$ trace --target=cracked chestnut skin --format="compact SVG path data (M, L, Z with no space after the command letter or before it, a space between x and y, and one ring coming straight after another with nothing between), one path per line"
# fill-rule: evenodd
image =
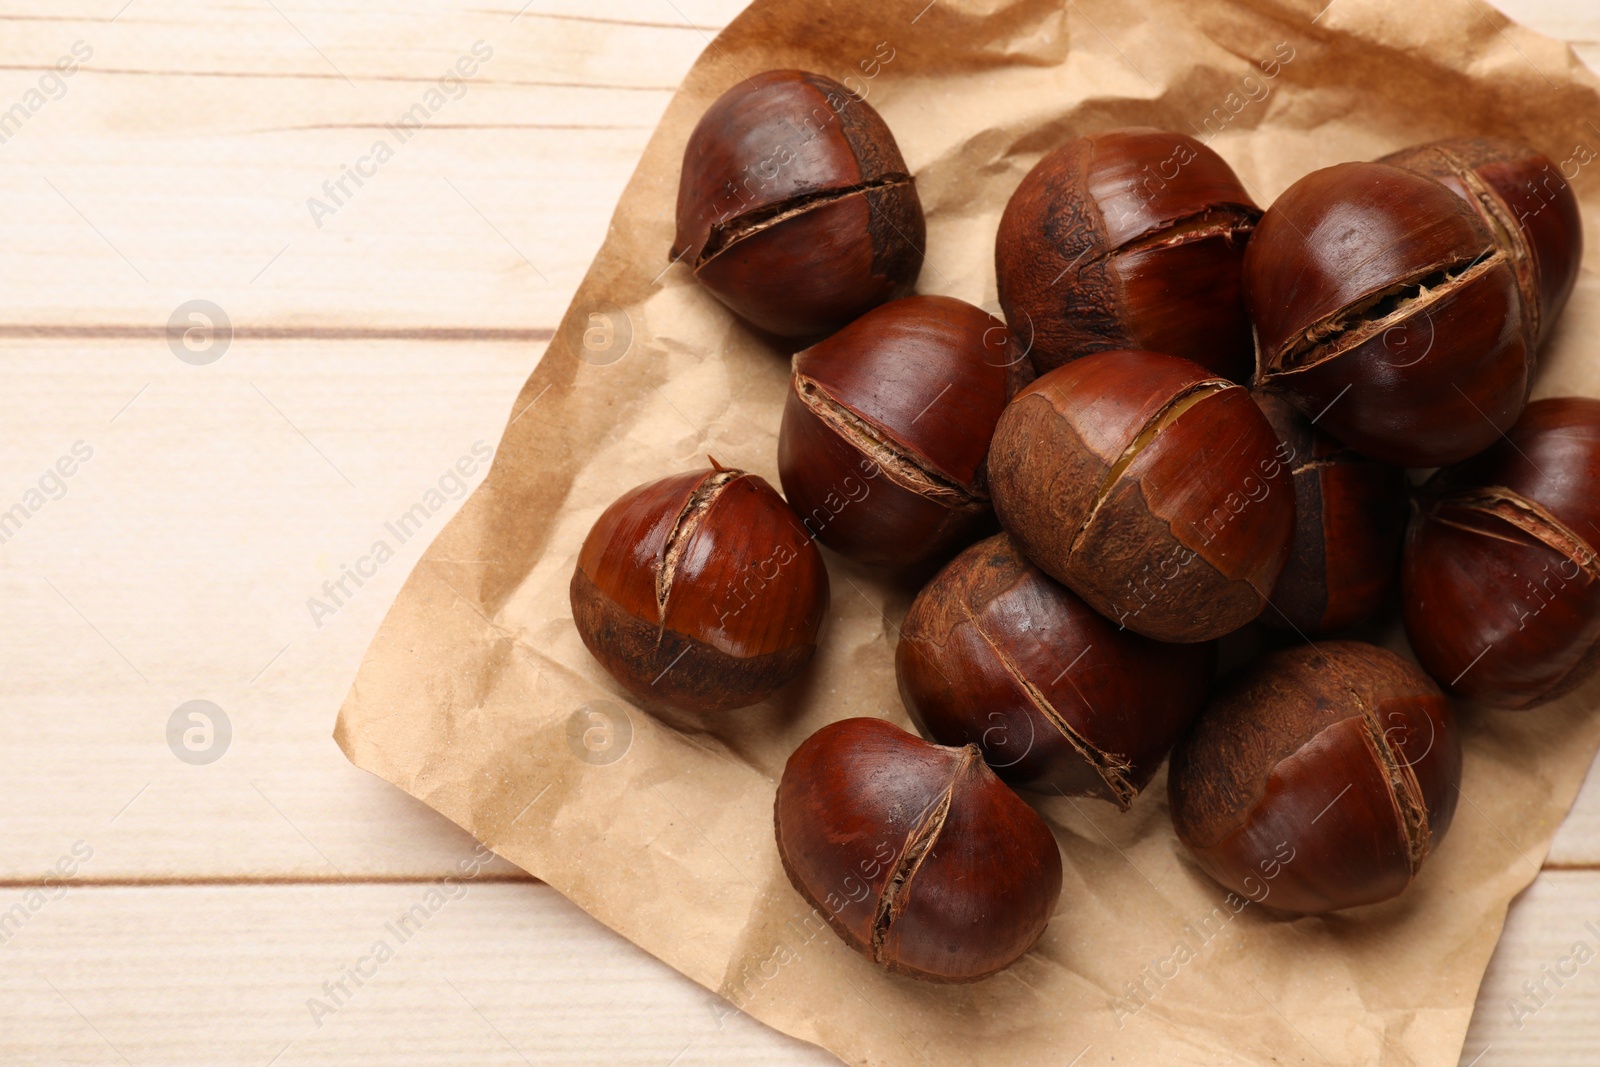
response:
M1307 914L1377 903L1403 893L1446 833L1457 802L1461 765L1460 742L1448 701L1430 679L1408 661L1382 648L1354 641L1333 641L1270 653L1220 688L1172 755L1168 784L1174 828L1201 868L1224 887L1279 911Z
M785 495L809 532L827 546L854 560L910 568L944 557L968 543L992 522L984 464L995 425L1010 396L1032 373L1025 359L1013 358L1005 324L978 308L948 296L913 296L877 307L832 336L796 355L779 435L778 467Z
M881 719L851 718L825 726L800 745L789 758L777 789L774 814L778 851L791 883L849 946L889 972L938 982L972 982L1003 970L1030 949L1043 933L1060 895L1063 869L1054 837L1042 818L989 770L975 746L952 748L932 744Z
M1583 250L1582 224L1577 196L1551 159L1523 142L1496 138L1456 138L1415 146L1382 158L1379 162L1403 167L1437 180L1478 212L1509 256L1516 271L1530 330L1539 342L1546 338L1565 306L1575 284Z
M1190 359L1231 380L1245 382L1252 372L1253 340L1241 293L1241 266L1246 245L1261 214L1228 164L1211 149L1185 134L1135 126L1081 137L1050 152L1026 175L1006 206L996 237L997 283L1004 315L1041 374L1093 351L1144 348Z
M1294 526L1294 500L1279 440L1248 391L1188 361L1152 352L1120 351L1089 355L1046 374L1018 393L997 424L988 462L990 489L999 520L1034 564L1072 590L1114 623L1156 640L1183 643L1212 641L1259 616L1288 556Z
M1600 663L1600 480L1600 400L1567 396L1534 401L1504 439L1477 457L1439 472L1420 490L1406 541L1402 572L1405 628L1420 663L1451 693L1488 705L1512 709L1532 708L1568 693L1594 674Z
M1244 256L1245 297L1258 334L1258 387L1281 396L1346 444L1375 459L1406 467L1431 467L1457 462L1489 446L1521 413L1532 381L1533 353L1514 266L1475 210L1436 181L1404 169L1379 163L1347 163L1314 172L1291 185L1263 216Z
M780 496L760 477L721 467L669 477L631 489L604 511L584 541L569 588L574 622L586 646L607 671L646 707L661 706L693 711L721 711L757 703L797 676L810 661L829 600L829 581L820 554Z
M686 143L676 209L677 233L669 257L686 262L699 282L738 315L762 330L784 337L822 336L844 325L869 308L911 292L924 260L925 224L915 185L893 136L876 111L831 78L800 70L773 70L739 81L708 108Z
M1215 644L1166 645L1117 627L1030 563L1007 535L1000 534L973 545L946 566L919 594L902 624L896 652L896 672L902 700L921 734L944 745L976 744L995 773L1013 786L1062 795L1095 797L1128 809L1204 701L1216 666Z
M1259 618L1263 624L1309 637L1340 631L1367 619L1381 607L1394 588L1409 511L1409 485L1403 469L1365 457L1312 424L1304 415L1271 394L1257 394L1256 401L1291 455L1286 460L1294 487L1296 523L1289 559L1274 588L1270 605Z

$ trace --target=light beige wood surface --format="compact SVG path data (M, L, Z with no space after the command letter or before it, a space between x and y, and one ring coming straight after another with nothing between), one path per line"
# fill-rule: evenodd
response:
M491 447L605 231L611 208L675 85L739 0L537 0L519 14L522 0L262 0L230 5L187 0L0 0L0 113L38 89L44 102L0 142L0 188L11 220L0 248L0 514L41 488L40 505L0 545L0 676L4 681L0 918L19 904L27 918L0 927L0 1063L803 1063L832 1058L747 1020L504 863L493 861L402 945L384 927L473 854L473 842L431 812L347 764L328 737L333 715L370 637L413 562L484 469L473 447ZM1533 887L1517 903L1482 993L1463 1064L1591 1064L1600 1060L1600 963L1567 964L1580 940L1600 955L1600 780L1592 778ZM194 298L219 304L237 330L224 356L208 366L179 361L165 333L173 309ZM1600 62L1600 10L1589 0L1502 0L1502 8ZM232 724L228 750L209 766L181 762L166 741L169 716L190 699L215 702ZM390 128L481 40L494 52L403 145ZM386 936L396 951L318 1026L307 1003ZM319 222L306 204L381 139L397 150ZM395 553L334 603L325 590L381 540ZM29 895L76 844L82 860L60 899ZM40 82L76 44L92 53L69 80ZM45 474L79 442L93 454L58 483ZM421 503L426 518L404 543L386 527ZM338 608L313 618L309 597Z

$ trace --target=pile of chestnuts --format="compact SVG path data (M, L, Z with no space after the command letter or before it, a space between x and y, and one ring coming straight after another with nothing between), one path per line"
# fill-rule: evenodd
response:
M1530 399L1538 356L1574 286L1583 245L1576 197L1549 159L1520 142L1452 139L1306 174L1263 211L1222 156L1189 136L1144 127L1093 132L1049 151L1019 184L998 225L994 264L1002 320L955 297L915 294L926 231L915 179L882 116L836 81L805 71L771 71L742 81L711 105L686 143L671 258L769 343L794 353L775 457L781 487L720 463L634 488L601 513L579 552L570 587L574 624L600 665L646 709L714 716L763 702L807 670L830 602L827 549L920 589L899 628L894 671L915 735L879 718L835 720L794 749L775 791L776 847L790 882L847 944L882 969L952 983L984 979L1027 953L1052 919L1064 874L1053 830L1023 795L1097 798L1128 810L1171 755L1165 790L1175 834L1199 872L1281 914L1313 914L1382 902L1403 892L1447 834L1459 791L1463 755L1451 697L1503 709L1531 709L1579 686L1600 664L1600 399ZM1399 617L1416 660L1348 635ZM1219 641L1248 654L1218 680Z

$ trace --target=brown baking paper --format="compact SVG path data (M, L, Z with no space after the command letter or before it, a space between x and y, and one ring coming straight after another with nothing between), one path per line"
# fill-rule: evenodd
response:
M1531 881L1600 741L1596 686L1535 713L1464 712L1465 773L1455 825L1412 889L1392 903L1322 918L1289 919L1229 896L1201 874L1173 838L1160 777L1125 815L1098 801L1032 797L1058 835L1066 874L1058 912L1040 943L1007 972L972 986L931 985L883 974L844 947L784 878L771 834L774 787L787 755L817 727L845 716L876 715L906 725L892 674L895 633L911 594L829 553L833 603L814 670L775 699L711 725L668 724L637 709L586 652L571 623L567 588L582 538L605 505L634 484L705 465L706 453L776 481L775 440L789 363L695 285L683 264L667 268L681 149L704 107L740 78L772 67L807 67L844 81L882 112L913 169L928 218L928 254L919 289L995 307L992 240L1005 200L1048 148L1082 132L1135 123L1191 132L1220 150L1264 205L1306 171L1447 135L1523 136L1563 166L1584 200L1590 248L1600 244L1599 83L1564 46L1513 25L1476 0L1308 0L890 0L758 0L706 49L670 105L616 211L609 234L548 350L515 402L490 475L419 563L378 633L341 712L335 736L352 760L418 797L639 945L756 1018L859 1064L1456 1064L1478 986L1512 897ZM1588 270L1544 358L1537 394L1599 393L1600 280Z

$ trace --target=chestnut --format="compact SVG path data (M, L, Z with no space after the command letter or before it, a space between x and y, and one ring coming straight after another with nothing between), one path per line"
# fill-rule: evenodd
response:
M1288 556L1294 525L1294 503L1282 445L1248 391L1186 360L1156 353L1129 350L1092 354L1047 373L1017 394L998 422L988 461L991 494L1001 523L1032 561L1118 625L1159 640L1184 643L1213 640L1258 616Z
M1390 651L1359 642L1335 641L1272 652L1220 688L1173 753L1169 771L1169 799L1176 833L1205 873L1227 888L1284 913L1318 913L1384 901L1403 892L1447 831L1456 805L1461 766L1460 742L1447 699L1418 668Z
M1422 488L1406 539L1402 572L1405 628L1421 665L1452 693L1483 704L1516 709L1533 707L1567 693L1593 674L1600 661L1600 496L1600 399L1565 397L1533 401L1505 439L1475 458L1436 473Z
M1577 197L1552 160L1523 142L1495 138L1455 138L1412 147L1382 158L1381 162L1403 167L1439 181L1478 212L1510 259L1516 273L1531 334L1539 341L1547 337L1575 285L1583 248L1582 225Z
M913 722L925 737L945 745L977 744L996 775L1014 786L1108 800L1127 810L1203 703L1215 669L1215 644L1165 645L1114 625L1028 561L1010 537L1002 533L971 546L943 569L919 594L902 624L895 662L900 693Z
M874 109L833 79L802 70L773 70L740 81L709 106L687 141L678 193L672 261L685 260L700 283L738 315L761 329L786 338L830 333L875 305L910 292L923 264L925 221L912 178L891 132Z
M1402 468L1369 459L1338 441L1280 398L1260 393L1255 399L1289 453L1287 463L1293 483L1296 523L1288 560L1272 592L1270 607L1260 615L1261 623L1314 637L1344 629L1373 616L1393 590L1409 511L1409 483Z
M1043 933L1062 889L1062 865L1054 837L1042 818L992 773L974 745L956 748L934 745L878 718L850 718L825 726L800 745L788 760L777 789L774 818L778 850L788 878L849 946L889 972L941 982L969 982L993 975L1021 957Z
M763 478L717 466L644 484L624 494L601 514L583 543L569 589L575 625L586 646L614 678L643 703L694 711L718 711L755 704L794 678L810 661L829 600L829 580L820 554L780 496Z
M785 495L813 537L856 561L912 566L944 555L968 542L991 515L983 465L997 419L1027 368L1026 362L1009 358L1006 325L978 308L948 296L913 296L877 307L819 344L796 354L779 435L778 467Z
M1226 162L1209 147L1183 134L1135 126L1081 137L1050 152L1027 174L1007 204L998 229L995 253L999 299L1005 317L1020 340L1031 338L1033 363L1041 374L1090 352L1128 348L1156 350L1189 359L1240 383L1250 377L1253 359L1252 333L1241 295L1241 267L1245 246L1261 213Z
M1455 463L1487 447L1515 421L1528 397L1533 359L1513 265L1476 212L1438 182L1401 168L1375 163L1347 163L1314 172L1296 182L1266 211L1244 256L1244 291L1258 334L1258 385L1283 397L1346 444L1375 459L1412 468Z

